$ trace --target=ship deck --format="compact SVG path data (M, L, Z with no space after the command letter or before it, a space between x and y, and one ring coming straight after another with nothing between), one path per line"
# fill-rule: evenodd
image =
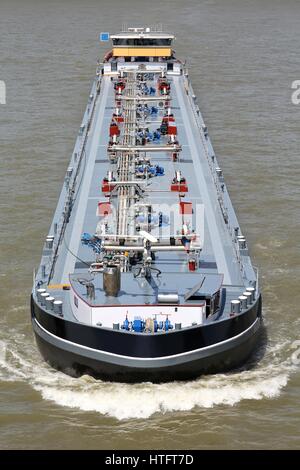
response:
M246 284L245 280L254 277L252 266L247 251L243 257L244 262L241 270L241 258L237 254L237 247L234 241L234 227L239 227L224 181L221 192L222 204L220 204L220 183L216 181L214 170L218 165L216 158L211 162L213 151L209 137L204 132L204 122L188 84L188 79L183 75L169 75L168 79L171 86L171 107L177 127L177 138L182 149L178 161L172 161L170 152L156 152L149 155L152 164L158 164L164 168L164 175L151 178L146 182L141 180L141 186L145 191L145 199L158 208L179 203L178 193L170 190L170 184L178 169L186 180L188 190L183 200L204 207L204 217L200 228L201 248L199 268L194 272L189 272L186 252L169 251L157 252L151 265L162 273L160 277L153 276L153 282L145 282L134 277L133 273L122 273L122 295L118 296L117 303L122 305L155 303L158 289L169 291L176 290L181 297L198 282L200 274L211 278L223 275L223 286L226 291L224 304L228 305L232 299L242 294ZM114 82L110 76L102 75L100 95L95 102L94 114L85 144L85 152L78 175L71 215L59 246L50 284L55 297L65 299L67 292L62 291L60 286L69 283L77 277L88 277L88 268L95 260L95 255L89 246L82 244L81 239L83 233L95 233L99 221L98 204L107 200L101 190L101 182L109 170L116 171L116 165L110 162L107 151L109 138L109 129L115 104ZM95 305L111 304L112 300L107 297L96 277ZM163 113L159 111L158 116L150 117L147 125L151 132L160 126ZM62 193L49 234L53 233L53 226L63 209L64 197ZM155 226L151 232L152 236L159 236L159 228ZM229 222L225 220L222 205L226 207ZM162 136L159 145L167 144L167 137ZM71 310L67 313L65 308L66 316L74 320ZM46 260L49 252L44 248L43 256ZM115 220L108 221L113 225Z

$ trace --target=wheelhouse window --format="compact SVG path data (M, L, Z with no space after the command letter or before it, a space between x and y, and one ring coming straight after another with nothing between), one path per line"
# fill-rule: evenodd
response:
M161 38L117 38L113 39L113 45L116 46L170 46L172 41L171 39L167 38L159 39Z

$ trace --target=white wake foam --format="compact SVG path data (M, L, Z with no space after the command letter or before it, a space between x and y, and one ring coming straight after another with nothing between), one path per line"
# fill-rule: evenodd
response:
M287 375L282 373L270 378L260 379L252 377L245 378L242 374L238 374L233 378L225 375L221 377L215 376L185 383L172 383L156 385L148 383L138 385L108 384L99 381L93 384L85 384L82 378L80 386L70 386L65 389L59 389L43 384L37 384L35 388L40 391L45 399L52 400L60 405L77 408L86 411L95 411L122 420L132 418L147 418L156 413L164 413L174 411L187 411L197 407L210 408L216 405L228 405L232 406L242 400L249 399L256 400L275 397L279 395L280 391L287 383L288 379Z
M257 400L276 397L287 383L289 376L295 368L289 358L282 360L282 349L286 352L288 347L285 341L268 349L264 360L251 370L244 370L239 372L201 377L197 380L188 382L177 382L162 384L143 383L139 384L127 384L103 382L87 376L76 379L55 371L46 365L39 357L34 345L25 342L23 336L16 336L14 342L2 343L2 351L6 352L0 355L0 368L2 380L20 380L29 382L34 389L40 392L43 398L52 401L61 406L79 409L83 411L94 411L120 420L133 419L145 419L157 413L188 411L197 407L202 408L209 408L219 405L232 406L243 400Z

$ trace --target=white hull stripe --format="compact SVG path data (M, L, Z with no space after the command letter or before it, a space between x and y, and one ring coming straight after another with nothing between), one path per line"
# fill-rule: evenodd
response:
M220 346L225 345L240 338L252 329L259 321L260 321L258 317L246 330L233 337L217 343L208 346L185 352L173 355L149 358L147 357L139 357L122 355L96 349L81 345L59 337L53 334L48 331L34 318L34 320L40 329L50 336L62 342L76 347L85 350L100 353L107 356L140 361L158 361L191 355L201 351L208 351L216 346Z

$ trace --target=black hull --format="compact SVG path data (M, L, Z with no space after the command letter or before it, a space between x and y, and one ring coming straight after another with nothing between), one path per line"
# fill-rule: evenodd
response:
M79 376L86 374L105 380L125 382L140 382L144 381L159 382L164 382L176 380L190 380L205 374L224 372L242 365L250 356L255 349L260 335L261 317L261 298L246 312L236 317L210 325L173 332L163 335L153 335L145 336L113 331L104 331L109 334L110 342L110 351L105 350L106 342L102 337L103 330L96 328L80 325L53 316L44 311L32 300L32 321L38 347L44 359L53 367L73 376ZM98 340L96 348L86 344L88 331L91 337L97 333ZM144 348L143 357L139 356L140 352L139 339L145 340L151 337L153 341ZM83 335L79 338L80 328L76 332L76 343L74 340L72 326L82 328ZM124 349L120 354L120 348L126 347L126 341L130 341L131 346L123 357ZM154 355L161 350L161 356ZM213 325L213 330L208 332ZM136 347L134 351L130 348Z
M216 354L207 358L189 362L182 365L160 368L148 370L116 365L105 362L97 361L60 349L48 343L36 334L36 340L39 350L46 362L56 369L74 377L79 377L86 374L103 380L132 383L148 381L156 383L168 382L176 380L192 380L204 374L209 374L228 371L238 367L245 363L254 350L258 340L259 332L250 338L251 339L239 346L232 349L225 353Z

